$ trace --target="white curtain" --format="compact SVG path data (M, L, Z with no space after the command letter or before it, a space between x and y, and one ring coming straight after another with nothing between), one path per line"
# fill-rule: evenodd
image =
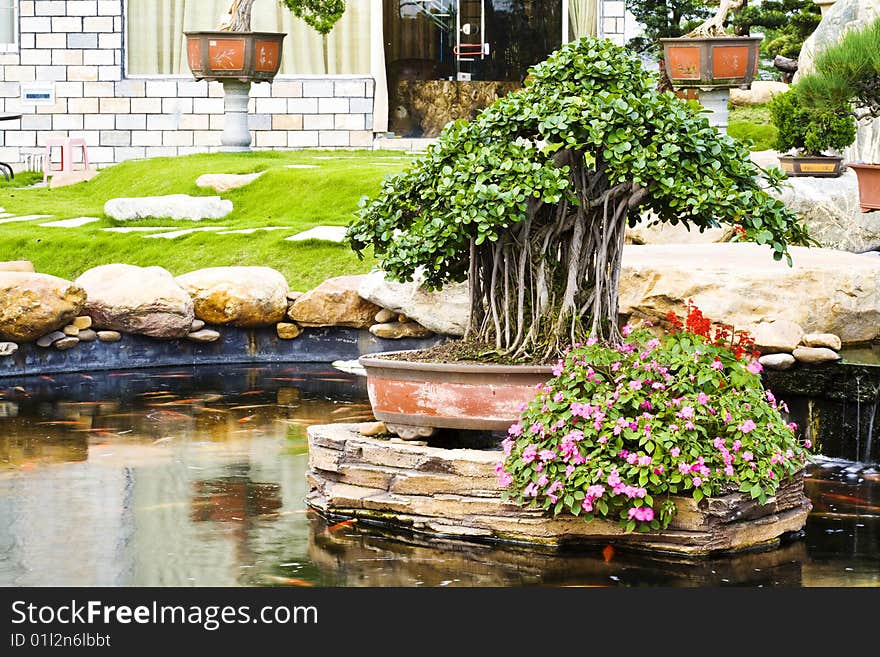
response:
M256 0L253 9L252 30L257 31L284 32L289 35L284 39L281 75L370 74L370 0L348 0L346 12L325 40L319 34L275 0ZM137 75L171 74L184 75L189 73L185 51L184 30L214 30L230 5L230 0L128 0L127 44L129 73Z
M16 42L16 29L14 4L15 0L0 0L0 45L12 44Z
M584 36L596 36L598 32L598 0L569 0L569 40L572 41L580 38Z

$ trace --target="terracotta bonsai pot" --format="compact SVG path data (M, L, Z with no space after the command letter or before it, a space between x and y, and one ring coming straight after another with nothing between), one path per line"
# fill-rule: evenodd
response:
M675 87L737 87L748 88L757 72L759 47L762 37L730 37L691 38L687 37L661 39L664 49L664 58L667 76Z
M835 156L780 156L779 161L781 167L789 177L840 177L843 158Z
M283 41L286 33L205 31L186 32L188 62L196 80L204 79L209 81L233 79L243 82L271 82L280 68Z
M361 357L359 361L366 370L368 391L374 414L392 432L405 439L431 436L438 428L503 431L516 421L522 404L533 400L537 394L537 386L552 378L552 367L544 366L420 362L382 358L381 354Z
M880 164L855 164L851 163L846 165L856 171L858 180L860 196L860 203L862 212L866 212L880 210Z

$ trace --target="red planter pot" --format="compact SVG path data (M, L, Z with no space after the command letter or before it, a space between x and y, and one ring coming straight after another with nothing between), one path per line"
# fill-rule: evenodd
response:
M188 63L196 80L204 79L210 81L232 79L244 82L271 82L280 68L284 33L253 32L192 31L186 33Z
M851 168L856 172L859 185L861 212L875 211L880 210L880 164L855 164L851 163L846 166Z
M661 39L664 49L664 59L667 75L675 88L700 87L739 87L748 88L757 73L758 67L758 52L762 37L731 37L692 38L688 37Z
M537 386L552 378L552 368L548 366L511 366L507 365L422 362L386 359L374 355L361 357L359 361L366 370L369 396L375 417L384 423L389 430L403 438L429 437L439 428L504 431L518 418L522 404L533 400L538 393Z

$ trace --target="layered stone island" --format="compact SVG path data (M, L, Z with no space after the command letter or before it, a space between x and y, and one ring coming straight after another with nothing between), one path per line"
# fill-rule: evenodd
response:
M544 549L558 550L600 543L643 550L700 556L739 551L770 549L803 530L812 505L803 492L803 472L783 483L775 495L762 505L735 492L697 502L688 497L675 498L678 511L669 527L661 532L626 533L618 523L596 519L589 523L573 516L555 518L539 510L530 510L502 500L502 490L493 471L503 452L493 449L449 449L361 435L363 425L351 424L314 425L308 429L309 455L309 506L327 518L355 518L361 523L422 536L492 543L524 544Z

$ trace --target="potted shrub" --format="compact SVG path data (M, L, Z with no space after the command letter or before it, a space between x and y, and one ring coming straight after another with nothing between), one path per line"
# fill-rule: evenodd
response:
M812 108L804 105L796 87L785 93L775 96L770 103L770 112L773 125L777 128L776 149L783 153L794 150L794 155L783 155L779 157L781 168L790 176L838 177L841 173L842 157L822 154L827 149L844 149L853 142L856 132L856 127L849 109L846 105L835 108Z
M225 149L234 151L249 150L251 139L247 117L247 108L251 83L271 82L280 68L284 33L251 32L251 20L254 0L233 0L216 31L185 31L188 63L196 80L220 81L224 85L225 108L225 126L221 142ZM286 6L320 33L325 36L345 11L345 0L281 0Z
M880 118L880 17L861 29L848 31L838 43L825 49L816 58L814 71L801 79L797 85L805 101L819 108L837 107L844 105L851 107L857 123ZM859 185L860 201L863 212L880 210L880 154L874 153L874 161L847 163L857 173Z
M349 244L360 254L370 247L389 276L405 282L420 273L427 288L438 288L448 281L469 281L470 321L463 341L446 344L418 354L375 356L361 360L367 370L374 412L380 420L384 411L408 416L389 418L427 431L446 425L436 418L438 406L459 420L458 428L472 428L449 387L437 386L431 371L469 361L479 376L481 363L515 368L545 366L524 386L551 375L553 365L567 346L592 340L616 346L622 338L618 322L618 285L626 225L637 223L641 212L650 208L659 219L701 228L731 223L760 243L769 245L776 260L787 257L787 245L808 239L795 214L768 194L746 147L717 133L698 109L668 93L656 93L653 77L643 69L637 55L603 40L586 38L566 45L532 70L523 88L495 102L471 121L449 123L433 146L403 173L386 179L377 198L364 202L347 233ZM455 393L471 398L470 407L489 406L496 392L490 382L500 374L483 370L483 381L453 379ZM377 392L393 385L405 390L406 406L380 407ZM407 362L406 367L371 372L376 360ZM769 184L778 186L783 173L774 169L767 173ZM513 422L516 410L495 420Z
M759 51L762 37L729 35L724 28L730 14L740 10L747 4L747 0L720 0L720 6L714 15L683 37L661 39L664 51L663 59L667 76L675 88L728 88L733 87L748 88L757 73L759 62Z

